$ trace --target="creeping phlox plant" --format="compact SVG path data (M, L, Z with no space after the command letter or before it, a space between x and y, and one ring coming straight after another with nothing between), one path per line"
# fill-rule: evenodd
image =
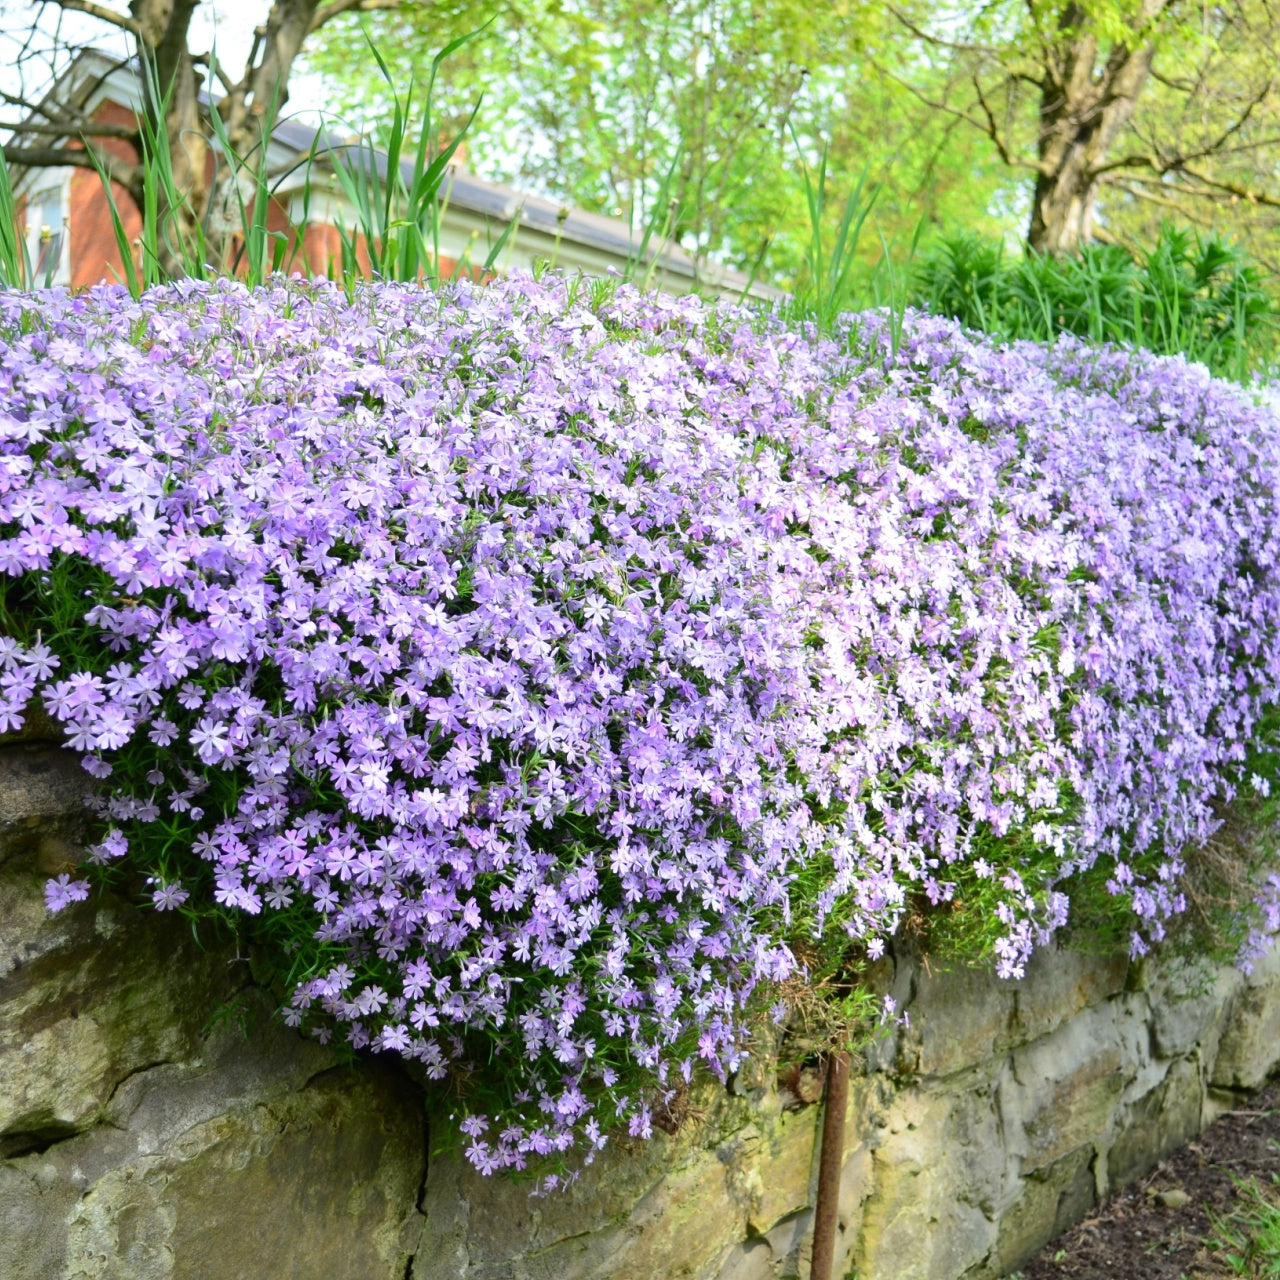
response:
M895 353L875 317L849 317L833 341L761 315L558 279L518 279L433 292L388 283L346 294L325 284L175 284L131 300L121 289L0 295L1 728L42 704L104 786L87 876L48 884L51 909L86 896L93 876L144 876L157 908L248 916L287 974L289 1021L413 1059L455 1089L471 1160L485 1172L603 1141L617 1125L647 1136L661 1101L700 1065L724 1076L745 1053L753 1014L809 954L875 958L906 914L928 906L980 920L999 972L1012 977L1068 917L1068 892L1087 878L1104 886L1140 952L1180 909L1181 851L1212 834L1215 808L1250 780L1246 762L1280 690L1280 433L1275 416L1194 366L1062 343L1000 350L946 322L914 318ZM1261 931L1278 926L1275 881L1260 887Z

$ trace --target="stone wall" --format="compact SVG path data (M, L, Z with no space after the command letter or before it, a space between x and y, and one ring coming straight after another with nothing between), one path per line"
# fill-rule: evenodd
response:
M73 756L46 742L0 744L0 1275L7 1280L312 1280L675 1280L759 1280L806 1275L821 1107L802 1103L765 1054L724 1088L705 1088L682 1132L628 1150L611 1149L565 1193L533 1199L525 1187L478 1176L455 1157L431 1155L426 1096L389 1060L341 1067L329 1052L274 1023L241 958L194 938L185 923L102 896L49 918L42 909L42 882L76 855L86 779ZM978 1280L1005 1274L1119 1183L1139 1175L1280 1065L1280 962L1272 958L1252 975L1180 962L1145 963L1046 951L1019 984L899 958L888 979L911 1023L875 1047L851 1083L837 1261L865 1280Z

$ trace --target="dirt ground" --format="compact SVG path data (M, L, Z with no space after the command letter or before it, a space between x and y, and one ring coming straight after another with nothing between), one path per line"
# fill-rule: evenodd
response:
M1210 1214L1222 1218L1240 1203L1233 1180L1254 1176L1262 1187L1272 1188L1272 1174L1280 1174L1280 1081L1275 1081L1259 1094L1243 1099L1189 1145L1160 1163L1150 1174L1115 1194L1077 1226L1045 1248L1016 1274L1026 1280L1217 1280L1240 1276L1259 1279L1280 1276L1280 1270L1253 1259L1244 1260L1242 1269L1232 1269L1223 1250L1204 1243L1216 1233Z

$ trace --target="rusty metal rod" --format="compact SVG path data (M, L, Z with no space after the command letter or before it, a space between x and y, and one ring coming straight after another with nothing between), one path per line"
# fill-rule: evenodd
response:
M823 1121L810 1274L810 1280L831 1280L833 1264L849 1085L849 1055L843 1051L832 1054L828 1061L825 1108Z

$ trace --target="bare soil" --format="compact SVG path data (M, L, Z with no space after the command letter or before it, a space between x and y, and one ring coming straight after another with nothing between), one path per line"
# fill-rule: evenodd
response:
M1280 1273L1258 1261L1245 1261L1243 1270L1230 1267L1222 1251L1205 1242L1215 1234L1210 1215L1225 1217L1240 1203L1233 1179L1256 1178L1260 1186L1271 1187L1273 1174L1280 1174L1280 1079L1256 1095L1243 1099L1192 1142L1157 1165L1148 1175L1117 1192L1078 1225L1047 1246L1016 1274L1026 1280L1222 1280L1232 1277L1275 1277Z

